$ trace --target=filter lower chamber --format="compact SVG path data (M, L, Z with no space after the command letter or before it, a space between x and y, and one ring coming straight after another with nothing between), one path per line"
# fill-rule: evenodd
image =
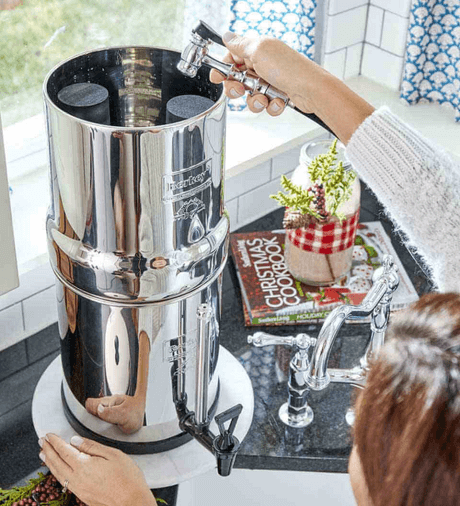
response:
M52 200L47 219L48 242L51 264L57 277L59 318L64 376L63 401L69 420L77 431L132 453L150 453L174 447L190 438L179 429L175 407L177 396L186 397L188 409L194 410L197 325L197 309L204 302L211 307L212 316L207 323L209 346L208 406L215 409L218 396L218 378L213 375L218 360L222 270L227 259L229 224L224 212L222 193L224 159L225 101L221 86L210 84L204 69L201 78L189 79L176 70L179 53L158 48L133 47L105 49L76 56L54 68L45 81L44 90L50 157ZM59 91L75 82L91 82L105 87L109 91L110 125L98 124L67 113L58 102ZM185 94L201 95L215 104L197 117L166 125L166 103L175 96ZM88 413L86 407L102 398L104 404L117 406L119 420L109 424Z
M60 302L59 306L61 342L61 355L64 373L62 394L66 415L73 428L82 435L119 448L128 453L153 453L171 449L190 440L190 436L179 429L173 398L187 396L189 409L194 410L197 331L197 309L204 301L213 308L213 316L209 322L210 368L208 395L209 416L213 416L217 405L219 390L219 378L213 375L218 361L219 339L219 327L216 315L220 313L221 276L206 288L178 302L139 308L128 308L101 304L75 294L61 283L57 283ZM117 406L118 424L106 423L88 413L84 407L100 401L101 397L104 404Z

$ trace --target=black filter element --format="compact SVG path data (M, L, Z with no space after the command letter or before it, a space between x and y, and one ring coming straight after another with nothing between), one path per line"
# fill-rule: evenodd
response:
M109 94L107 89L100 85L93 83L76 83L65 87L59 91L57 96L60 106L65 112L84 120L100 124L105 124L110 125L110 117Z
M214 105L214 101L206 97L195 95L182 95L171 98L166 105L166 123L168 124L173 123L194 117L204 112Z

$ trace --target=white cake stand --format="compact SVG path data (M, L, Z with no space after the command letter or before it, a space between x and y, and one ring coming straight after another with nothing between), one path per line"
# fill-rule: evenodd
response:
M196 441L192 440L184 445L166 452L147 455L131 455L143 472L150 488L161 488L175 485L207 472L216 467L216 458ZM67 441L76 433L67 420L64 413L61 397L61 384L63 377L60 355L48 367L40 379L35 390L32 406L32 416L35 429L39 437L43 437L46 433L53 432ZM251 381L243 367L225 348L220 347L218 364L215 372L220 378L220 395L216 413L220 413L238 403L242 404L243 408L234 433L241 442L249 430L252 420L254 408L254 399ZM213 420L210 427L213 433L217 435L219 431Z

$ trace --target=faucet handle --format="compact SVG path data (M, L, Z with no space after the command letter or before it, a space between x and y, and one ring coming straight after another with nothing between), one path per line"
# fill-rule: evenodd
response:
M291 336L279 336L273 335L263 332L257 332L253 335L249 335L247 339L248 344L252 344L257 347L260 347L272 345L284 345L293 346L295 337Z
M295 336L279 336L273 335L263 332L257 332L253 335L248 336L248 343L258 347L273 345L286 345L298 348L302 350L308 349L308 348L316 343L316 339L304 333L300 333Z

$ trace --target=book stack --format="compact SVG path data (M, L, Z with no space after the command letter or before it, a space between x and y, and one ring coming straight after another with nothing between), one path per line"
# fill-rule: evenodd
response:
M400 274L400 284L392 298L391 311L402 310L419 298L416 291L380 222L359 223L355 241L351 271L336 284L326 287L316 287L307 285L293 278L286 266L284 259L284 247L285 235L284 230L230 234L230 248L241 290L246 326L289 325L312 323L322 323L331 311L339 305L348 304L356 305L360 304L372 286L372 277L375 271L381 264L384 255L388 254L392 256Z

